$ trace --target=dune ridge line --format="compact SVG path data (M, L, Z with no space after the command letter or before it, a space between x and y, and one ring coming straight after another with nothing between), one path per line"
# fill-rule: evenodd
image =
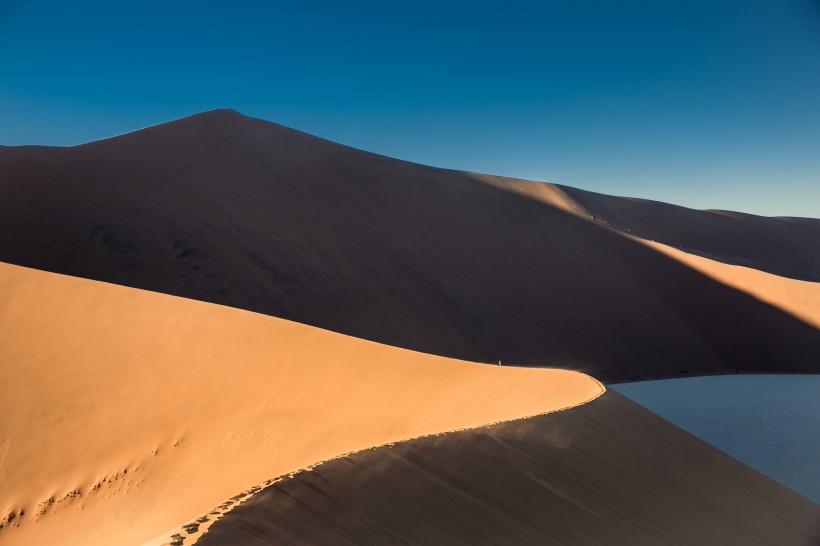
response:
M208 528L226 514L269 486L282 480L295 477L304 472L309 472L326 463L344 458L355 454L421 439L435 437L470 430L476 430L500 424L526 420L567 410L587 404L602 396L606 391L604 384L592 377L587 376L598 384L600 390L588 399L566 406L539 413L487 423L469 427L419 435L411 438L405 438L344 453L316 462L296 470L279 475L243 491L227 499L220 505L154 540L145 543L144 546L182 546L186 544L196 544L199 538L207 532Z
M0 263L0 290L6 297L0 305L0 362L0 431L12 438L5 461L6 475L0 495L0 541L4 544L141 544L219 504L226 498L271 478L344 454L405 439L481 426L570 407L599 396L603 385L585 374L568 370L481 365L392 347L238 309Z

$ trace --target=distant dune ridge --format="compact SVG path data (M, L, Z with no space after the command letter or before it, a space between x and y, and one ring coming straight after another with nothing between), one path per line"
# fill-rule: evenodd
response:
M21 147L0 149L0 259L7 262L248 309L396 346L475 361L536 366L548 364L588 372L605 381L736 371L820 371L820 331L797 316L715 280L625 235L638 235L729 263L738 263L797 279L818 280L820 221L700 212L651 202L601 196L567 188L427 167L359 151L227 110L209 112L105 140L69 148Z
M606 195L561 185L482 175L477 175L489 183L563 208L616 231L674 247L721 262L750 267L785 277L816 282L820 281L820 219L784 217L765 217L737 212L717 210L696 210L657 201Z

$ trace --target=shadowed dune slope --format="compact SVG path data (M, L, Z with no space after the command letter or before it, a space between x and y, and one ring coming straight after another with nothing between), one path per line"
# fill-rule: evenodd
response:
M815 545L820 543L820 507L706 444L611 390L591 403L559 413L403 443L334 460L269 486L216 521L195 544L202 546L285 544L398 544L681 545Z
M698 210L650 200L605 195L561 185L472 173L473 177L491 185L558 207L596 224L630 236L661 243L686 252L729 264L745 266L789 278L816 282L820 281L820 219L791 217L766 217L729 211L709 210Z
M735 212L713 210L703 211L647 200L609 196L563 186L558 186L596 220L614 229L645 239L655 241L715 260L762 270L771 273L800 280L820 282L820 220L811 218L765 217Z
M646 244L725 284L743 291L762 301L777 307L820 329L820 283L798 280L775 275L744 266L726 264L682 251L659 243L642 241Z
M267 316L231 308L0 263L0 493L0 543L7 545L58 544L142 544L176 527L243 490L269 479L344 453L394 441L558 410L591 400L604 391L600 383L586 375L564 370L501 367L457 361L390 347Z
M214 111L98 142L70 148L21 147L0 149L0 260L42 269L242 308L396 346L475 361L525 365L553 365L589 372L606 381L732 371L820 371L820 331L603 226L579 217L564 192L565 202L548 202L498 188L487 177L407 163L355 150L230 111ZM774 231L768 241L778 245L793 234Z

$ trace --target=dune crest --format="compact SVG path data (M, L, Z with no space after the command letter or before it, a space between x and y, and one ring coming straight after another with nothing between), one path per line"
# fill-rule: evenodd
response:
M402 443L337 459L268 486L214 521L195 544L199 546L294 544L398 544L507 544L632 546L637 545L820 545L820 506L703 442L611 389L594 401L566 411Z
M239 492L265 480L344 453L399 440L540 414L584 403L603 393L602 384L585 375L567 370L527 369L474 364L390 347L243 310L0 263L0 328L2 332L0 380L0 447L5 448L5 478L0 489L1 543L6 544L137 544L155 538Z

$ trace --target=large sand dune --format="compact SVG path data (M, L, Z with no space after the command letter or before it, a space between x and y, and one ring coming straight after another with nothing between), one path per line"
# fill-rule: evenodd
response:
M609 391L591 403L550 415L414 441L344 457L269 486L216 521L196 543L200 546L287 544L513 544L633 546L637 545L790 546L820 544L820 507L674 426L615 392Z
M479 365L398 349L246 311L0 263L0 495L0 542L10 545L53 544L140 544L172 529L239 492L265 480L350 451L404 439L548 412L587 402L604 392L600 382L572 371Z
M359 151L229 111L214 111L110 139L70 148L21 147L0 149L0 260L27 266L243 308L405 348L476 361L526 365L554 365L588 372L605 381L733 371L820 371L820 333L813 325L619 233L606 222L586 217L587 209L602 210L600 206L570 189L531 183L526 191L508 191L506 179L425 167ZM646 216L657 222L671 209L676 227L669 244L695 246L705 232L722 244L699 252L802 278L818 275L815 222L682 212L658 204L639 202L633 232L653 239ZM739 236L748 228L758 246ZM633 208L625 204L618 221Z
M0 342L0 541L4 544L131 544L170 536L179 525L270 479L344 453L367 449L277 482L217 521L201 539L205 544L235 543L252 535L263 540L339 543L345 537L363 541L595 543L814 543L820 536L818 507L613 393L587 375L567 370L502 367L448 359L567 368L591 372L604 381L732 371L820 371L819 221L697 211L656 203L603 196L560 186L431 168L358 151L230 111L214 111L94 143L68 148L0 147L0 261ZM370 450L374 446L460 429L471 429ZM582 404L577 410L521 420Z

